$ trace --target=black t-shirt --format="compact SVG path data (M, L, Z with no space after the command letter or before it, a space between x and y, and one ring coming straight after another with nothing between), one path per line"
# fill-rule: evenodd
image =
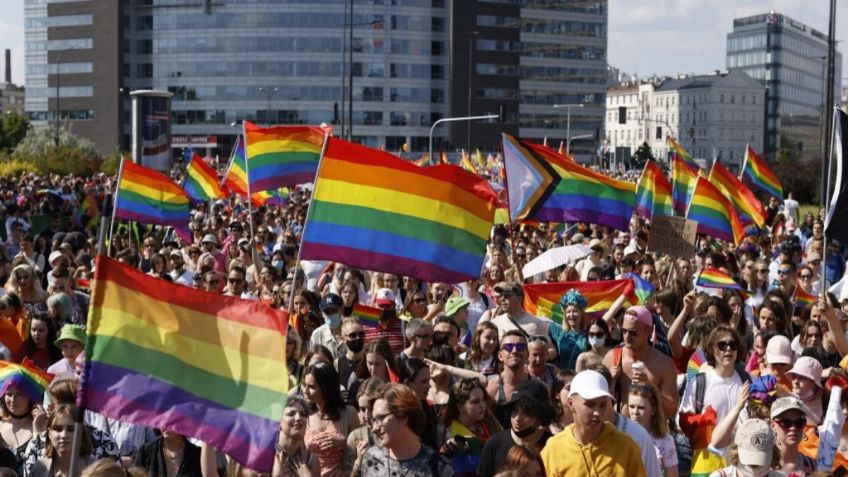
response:
M510 449L516 445L511 435L511 431L508 429L495 434L489 438L482 449L477 471L478 477L490 477L494 476L502 465ZM551 435L547 428L541 436L539 448L543 447L548 439Z

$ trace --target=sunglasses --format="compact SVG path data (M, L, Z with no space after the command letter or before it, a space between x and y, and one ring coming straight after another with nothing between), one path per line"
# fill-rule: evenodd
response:
M729 350L734 351L738 350L738 344L734 341L721 341L716 343L717 348L721 351L725 351Z
M782 429L787 430L790 428L794 427L798 429L803 429L805 426L807 421L805 417L801 417L794 420L786 418L779 418L774 420Z
M523 352L527 350L527 343L504 343L501 347L502 350L509 353L516 352Z
M628 329L622 328L621 330L623 338L629 335L635 338L639 336L638 331L633 329Z
M586 334L588 335L587 336L591 338L604 338L607 336L602 332L593 333L595 332L590 332Z
M757 269L756 272L759 273L767 273L770 271L767 269Z
M802 279L811 279L812 277L812 275L808 274L801 274L800 277Z
M350 339L354 339L365 338L365 336L366 336L364 332L354 332L346 335L346 337Z
M787 276L793 273L789 270L778 270L778 275L783 276Z

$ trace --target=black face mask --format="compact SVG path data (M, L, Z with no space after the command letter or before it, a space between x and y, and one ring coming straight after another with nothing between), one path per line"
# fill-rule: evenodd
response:
M516 436L520 438L524 438L529 436L535 432L538 428L537 426L530 426L529 428L523 429L519 431L512 430L512 431Z
M345 342L349 350L354 353L360 353L364 348L364 338L358 338L360 339L348 340Z
M382 309L380 313L380 317L381 321L385 321L395 317L396 316L396 312L394 308L390 308L386 309Z

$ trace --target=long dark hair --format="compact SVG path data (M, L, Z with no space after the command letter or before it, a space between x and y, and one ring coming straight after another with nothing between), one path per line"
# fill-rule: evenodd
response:
M52 363L55 363L63 358L61 351L54 343L57 337L57 331L54 323L47 315L41 314L31 314L29 320L29 329L31 330L32 326L32 321L37 320L42 321L46 324L47 328L46 346ZM24 354L31 359L37 351L37 346L33 339L30 331L23 346Z
M340 419L341 413L346 407L340 391L340 379L338 373L332 365L321 362L308 367L304 375L311 375L315 381L319 389L324 400L324 414L334 421Z

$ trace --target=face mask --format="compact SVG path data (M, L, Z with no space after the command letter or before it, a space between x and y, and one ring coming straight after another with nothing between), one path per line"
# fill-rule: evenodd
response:
M380 315L380 319L383 321L393 318L395 315L395 311L392 307L388 309L382 309Z
M274 260L276 261L272 261L272 265L278 272L282 270L285 264L284 262L279 260Z
M324 321L332 328L336 328L340 325L341 321L341 313L336 313L331 315L324 315Z
M811 399L812 399L815 393L815 389L811 388L802 394L798 394L798 398L803 402L807 402Z
M592 348L598 348L602 347L605 343L605 339L602 337L589 337L588 340L589 343Z
M739 474L744 477L763 477L767 476L770 470L769 466L758 466L755 470L755 468L740 463L736 466Z
M534 433L537 429L537 427L531 426L526 428L519 431L512 430L512 431L516 436L520 438L524 438L529 436Z
M364 338L358 339L350 340L346 341L346 344L349 350L354 353L360 353L364 348Z

